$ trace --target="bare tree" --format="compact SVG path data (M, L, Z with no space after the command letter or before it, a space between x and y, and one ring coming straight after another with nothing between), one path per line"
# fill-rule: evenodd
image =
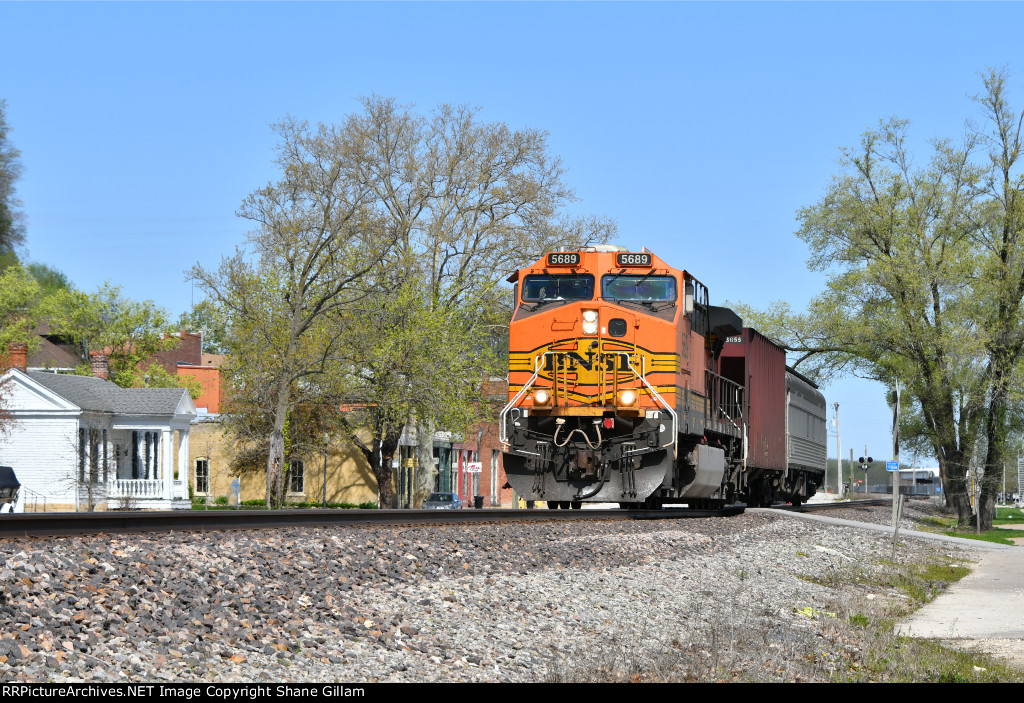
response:
M387 97L373 96L363 99L363 111L349 116L344 133L353 153L359 153L360 179L369 186L378 209L398 240L387 262L399 286L416 288L403 293L390 286L388 295L419 299L421 316L446 321L445 339L475 338L478 344L474 365L458 364L471 383L475 399L448 393L442 402L423 403L408 411L383 410L382 398L366 395L364 405L377 409L363 415L377 448L366 450L377 454L395 444L405 422L415 421L420 444L415 503L419 504L433 488L432 436L438 423L447 424L438 411L479 406L479 384L489 375L504 375L507 346L490 344L480 338L483 326L489 326L490 336L500 339L506 334L511 295L504 282L512 272L552 250L573 250L582 245L615 238L616 225L607 218L571 216L565 210L577 198L564 179L566 170L561 160L549 152L546 131L531 128L513 129L503 123L481 121L479 108L443 104L424 115ZM389 344L395 344L395 334L417 335L415 329L398 327L388 331ZM390 382L376 386L385 398L392 395ZM436 346L424 354L444 354ZM402 382L416 385L406 372Z
M315 378L326 372L340 345L340 328L328 321L367 292L358 286L362 277L384 257L395 237L382 228L378 217L369 204L369 188L358 179L358 166L337 129L323 125L312 131L307 124L288 119L274 127L280 138L276 161L281 170L280 178L248 196L237 214L257 224L248 237L248 248L224 259L216 272L197 265L190 273L230 319L233 360L226 370L234 395L231 408L237 417L259 412L271 418L268 441L266 494L268 508L281 503L284 486L284 427L295 404L311 400L307 391L316 388Z

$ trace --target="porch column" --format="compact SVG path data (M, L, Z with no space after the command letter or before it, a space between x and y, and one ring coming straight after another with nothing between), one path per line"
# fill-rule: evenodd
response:
M188 497L188 488L190 484L189 471L189 429L184 430L179 430L178 468L178 480L183 483L184 489L184 495L179 496L183 498Z
M173 477L173 469L172 432L170 427L161 431L160 472L160 476L156 477L163 480L164 488L163 495L164 499L170 499Z
M137 458L133 463L133 470L131 478L136 479L141 479L145 478L146 466L146 441L147 433L140 430L135 432Z

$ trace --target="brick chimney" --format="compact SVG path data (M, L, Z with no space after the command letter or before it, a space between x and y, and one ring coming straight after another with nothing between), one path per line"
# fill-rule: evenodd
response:
M23 343L10 343L8 348L10 368L16 368L22 372L26 372L27 364L27 344Z
M93 352L90 354L91 360L92 376L106 380L108 379L108 356Z

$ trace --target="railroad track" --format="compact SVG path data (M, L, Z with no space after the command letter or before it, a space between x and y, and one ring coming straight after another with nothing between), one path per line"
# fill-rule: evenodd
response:
M864 499L866 500L846 501L839 501L827 503L820 503L806 504L799 506L783 505L785 506L772 506L777 509L799 512L822 512L837 509L853 509L861 507L871 507L891 505L892 503L891 499Z
M640 520L698 518L728 516L743 513L743 506L731 506L721 510L664 509L660 510L531 510L499 509L442 511L422 510L304 510L142 511L118 511L87 513L35 513L7 514L0 516L0 538L62 536L105 533L112 534L186 531L190 532L320 526L405 526L446 525L555 520Z
M654 520L725 517L741 514L746 509L742 504L715 510L669 508L658 510L545 510L499 509L443 511L419 510L226 510L204 511L115 511L88 513L29 513L0 515L0 538L64 536L99 534L151 533L185 531L194 532L320 526L377 526L381 527L447 525L556 520ZM821 503L798 506L772 506L776 509L809 512L889 505L890 499L870 499L856 501Z

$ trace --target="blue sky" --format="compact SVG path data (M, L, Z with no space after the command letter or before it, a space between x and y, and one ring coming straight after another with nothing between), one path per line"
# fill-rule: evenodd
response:
M957 137L978 110L969 98L982 88L978 73L993 65L1010 68L1012 104L1024 108L1024 5L1017 3L714 3L0 3L0 97L7 100L12 142L22 151L24 175L17 188L27 217L27 258L59 268L85 291L114 280L134 299L152 299L175 315L189 308L193 293L182 272L198 261L211 267L240 244L248 225L233 215L246 194L273 178L271 123L288 114L311 121L338 121L358 108L360 96L376 93L428 110L440 102L477 104L483 119L548 130L551 150L567 164L579 212L603 214L618 221L621 244L647 247L706 282L714 304L729 300L761 305L779 298L799 309L822 287L822 276L807 271L805 245L794 236L796 209L817 202L837 167L838 147L856 144L864 129L893 114L910 119L922 164L929 137ZM824 388L829 404L839 401L843 446L887 458L890 420L880 387L853 379Z

